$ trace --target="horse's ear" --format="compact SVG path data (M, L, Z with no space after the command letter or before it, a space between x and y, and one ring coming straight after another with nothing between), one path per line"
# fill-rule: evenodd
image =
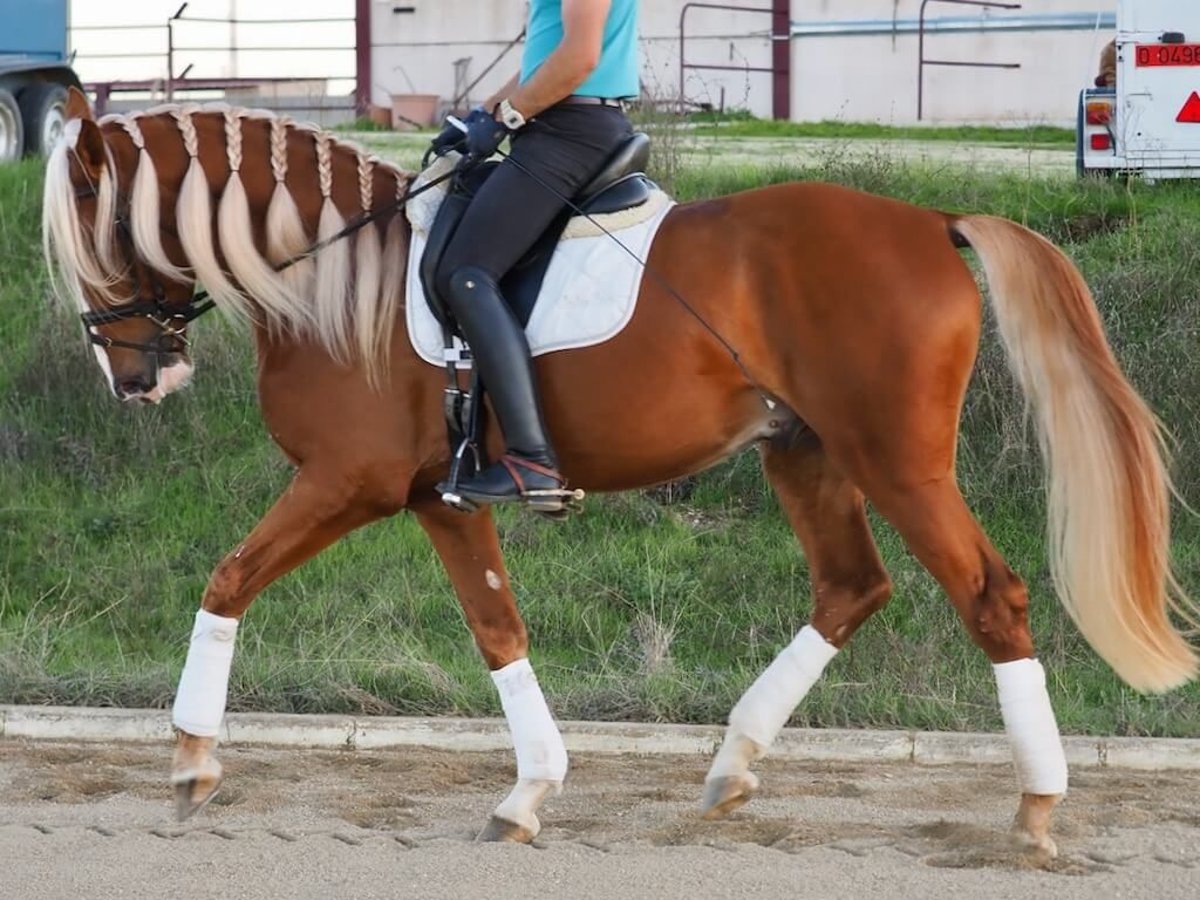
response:
M64 111L67 120L78 119L92 121L94 117L90 104L85 94L78 88L74 86L69 86L67 96L67 100Z
M72 130L78 129L74 142L75 154L91 180L97 178L105 166L106 158L104 140L100 129L94 118L93 111L85 93L74 86L69 86L64 111L67 122L65 134L70 142Z
M75 153L80 164L86 172L90 180L96 180L105 167L106 161L105 145L100 127L93 120L89 119L76 120L79 127L79 133L75 145Z

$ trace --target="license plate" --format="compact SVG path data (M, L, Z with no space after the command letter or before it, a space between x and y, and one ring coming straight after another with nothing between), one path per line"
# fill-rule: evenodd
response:
M1135 58L1137 67L1172 67L1200 66L1200 44L1142 44L1135 47L1136 54Z

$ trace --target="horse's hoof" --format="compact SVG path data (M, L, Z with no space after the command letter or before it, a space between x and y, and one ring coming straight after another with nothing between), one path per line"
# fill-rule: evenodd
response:
M176 813L178 820L182 822L204 809L218 795L223 779L223 772L220 762L209 756L201 765L185 768L172 774L171 781L175 791Z
M179 822L183 822L202 810L220 793L220 780L210 787L205 787L199 779L194 778L188 781L176 783L175 788L176 814Z
M723 776L707 780L702 802L703 818L713 820L722 818L746 803L758 792L759 780L753 773L747 772L739 775Z
M1013 844L1019 850L1027 855L1036 862L1045 863L1057 858L1058 854L1057 846L1053 839L1046 835L1036 836L1024 828L1014 827L1010 833Z
M1061 799L1061 795L1043 795L1024 793L1010 833L1011 838L1016 847L1039 864L1045 864L1057 857L1057 848L1054 841L1049 837L1052 810Z
M532 842L540 829L540 823L533 817L534 828L526 826L493 815L475 839L479 842L499 842L527 844Z

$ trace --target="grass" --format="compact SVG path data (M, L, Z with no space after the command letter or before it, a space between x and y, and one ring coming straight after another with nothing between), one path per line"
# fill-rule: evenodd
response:
M893 126L880 124L835 121L799 122L737 118L725 121L708 121L701 117L695 119L694 131L701 135L731 137L811 138L853 140L907 140L997 144L1016 147L1037 146L1074 147L1076 134L1071 129L1045 125L1026 125L1007 127L975 126Z
M197 385L157 409L125 409L108 397L75 323L50 306L36 240L39 172L26 164L0 169L0 653L0 702L156 706L169 704L182 663L192 617L211 567L254 523L287 482L290 472L257 418L250 341L214 318L199 326ZM532 636L534 661L557 714L566 717L716 722L805 619L809 608L808 568L750 453L670 489L588 499L586 514L559 526L505 509L498 518L513 583ZM1177 435L1179 488L1194 505L1200 493L1200 369L1193 361L1200 314L1196 293L1200 248L1200 199L1188 185L1131 186L906 166L883 154L831 154L810 167L683 167L673 174L679 198L705 197L775 181L820 177L939 207L999 213L1027 223L1065 244L1088 276L1126 370ZM495 715L499 705L447 583L415 520L402 516L357 532L264 592L243 625L231 691L231 709ZM960 468L965 493L993 540L1030 585L1034 628L1063 730L1076 733L1200 735L1200 691L1193 686L1163 698L1143 698L1122 686L1088 649L1056 603L1048 580L1038 457L993 334L986 335L964 418ZM989 730L1001 727L989 665L966 637L939 589L885 524L872 523L897 588L891 605L867 624L796 713L795 724ZM1200 591L1200 531L1194 516L1180 515L1174 551L1185 585Z

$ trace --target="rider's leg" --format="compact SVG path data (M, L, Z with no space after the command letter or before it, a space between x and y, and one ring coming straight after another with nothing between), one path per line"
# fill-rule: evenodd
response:
M519 132L513 140L511 157L544 183L539 184L508 160L486 181L472 201L441 260L437 273L439 288L465 335L505 437L507 452L503 458L474 477L460 480L456 493L478 503L503 502L562 487L553 452L542 421L536 385L525 334L498 290L499 279L522 257L565 206L559 195L570 198L595 174L631 130L620 110L600 107L562 106L549 109ZM561 508L561 499L546 498L534 502L546 509Z
M505 438L506 454L498 461L473 477L461 479L453 491L477 503L505 502L528 494L531 505L553 511L562 508L562 500L557 495L563 484L543 422L533 368L525 333L501 295L492 274L476 266L460 266L451 274L447 293L458 322L472 350L472 356L486 386Z

